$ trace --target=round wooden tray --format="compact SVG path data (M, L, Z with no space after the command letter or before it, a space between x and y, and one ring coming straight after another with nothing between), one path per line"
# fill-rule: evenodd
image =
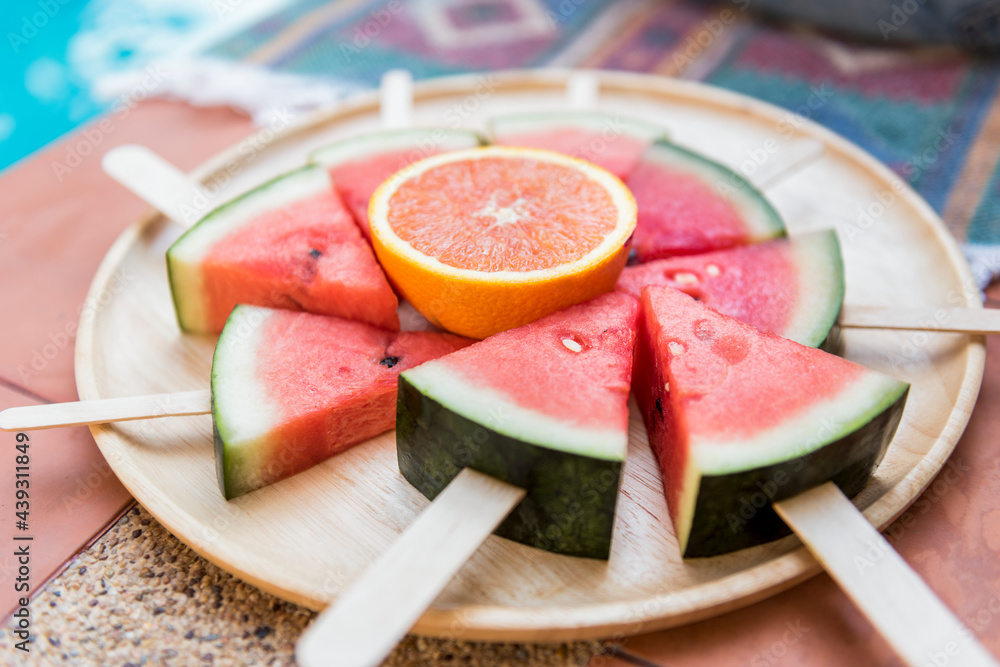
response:
M384 434L293 478L227 503L216 484L210 416L123 423L91 428L100 449L129 491L176 536L214 563L266 591L316 610L326 605L408 526L428 502L398 474L392 433ZM555 555L491 536L413 629L420 634L490 640L551 640L639 633L710 617L775 594L819 572L819 566L795 538L710 559L681 560L670 523L659 477L640 419L633 408L629 457L624 473L611 558L608 563ZM646 118L667 125L676 141L747 172L777 164L810 136L826 145L824 155L766 191L794 233L828 227L839 229L846 264L847 304L981 307L971 275L957 246L931 208L878 161L835 134L767 104L699 84L641 75L601 72L600 110ZM76 374L80 398L89 399L207 388L214 338L181 335L176 324L166 277L164 252L180 230L152 212L120 236L95 276L80 324L76 350ZM982 339L944 334L857 331L846 332L846 357L909 381L913 385L901 426L884 462L856 502L876 526L885 526L914 501L944 463L966 425L981 383L985 354ZM303 162L309 149L378 126L377 97L370 93L283 131L266 130L204 164L194 175L228 197ZM416 87L415 118L420 125L481 128L492 113L565 108L565 71L544 70L431 80Z

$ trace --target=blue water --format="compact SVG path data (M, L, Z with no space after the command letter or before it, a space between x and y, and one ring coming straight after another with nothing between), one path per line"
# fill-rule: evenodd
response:
M0 170L13 164L112 106L116 101L97 99L94 90L96 82L105 74L140 67L182 45L186 38L214 19L211 3L192 0L63 0L5 0L0 22Z

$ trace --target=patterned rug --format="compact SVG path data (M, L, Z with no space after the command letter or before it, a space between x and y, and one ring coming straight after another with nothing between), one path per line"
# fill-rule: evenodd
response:
M404 66L418 79L471 71L553 65L627 70L695 79L744 93L800 113L859 144L887 164L928 200L958 239L967 242L970 258L983 278L1000 266L1000 219L1000 60L945 46L907 46L890 39L864 42L794 23L770 20L749 10L750 0L707 3L686 1L620 0L612 3L583 0L451 0L403 2L399 0L300 0L214 45L205 55L262 66L273 72L322 78L346 91L374 86L385 70Z

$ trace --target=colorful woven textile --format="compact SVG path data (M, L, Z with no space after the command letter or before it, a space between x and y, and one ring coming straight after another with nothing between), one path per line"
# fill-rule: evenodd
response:
M751 0L734 0L712 4L685 2L554 0L447 0L435 2L301 0L212 48L209 55L262 65L281 72L336 79L339 83L373 86L384 71L403 66L420 78L471 71L552 65L620 69L696 79L753 96L803 114L854 141L886 163L928 200L958 239L977 245L1000 243L1000 96L1000 61L945 46L901 46L891 42L856 42L800 25L768 21L748 10ZM981 246L975 256L982 272L998 253Z

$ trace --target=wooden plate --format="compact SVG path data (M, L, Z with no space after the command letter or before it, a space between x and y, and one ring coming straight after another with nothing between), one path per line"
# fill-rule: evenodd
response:
M392 433L380 436L298 476L230 502L223 501L216 484L210 416L125 423L91 429L103 453L129 491L174 534L212 562L266 591L316 610L326 605L396 538L428 502L398 474ZM707 618L777 593L819 572L819 566L794 537L714 559L680 560L657 473L640 420L633 409L629 458L625 470L610 562L561 557L491 536L417 624L415 633L489 640L549 640L633 634ZM773 167L810 137L825 144L825 154L767 191L793 233L833 226L840 232L846 265L847 304L981 307L971 275L956 245L930 207L876 160L835 134L761 102L698 84L648 76L603 72L599 109L655 120L668 126L675 140L746 172ZM152 212L119 237L96 275L80 325L76 351L76 374L80 397L91 399L208 387L214 338L180 335L174 316L165 271L164 252L180 231ZM885 526L915 500L946 460L966 425L982 380L985 353L982 339L945 334L848 331L847 357L910 381L913 386L901 426L884 462L856 502L875 525ZM264 131L203 165L194 175L230 196L303 162L308 150L378 125L377 97L366 94L291 129ZM417 85L415 109L417 124L482 128L491 113L565 108L565 72L552 70L454 77Z

